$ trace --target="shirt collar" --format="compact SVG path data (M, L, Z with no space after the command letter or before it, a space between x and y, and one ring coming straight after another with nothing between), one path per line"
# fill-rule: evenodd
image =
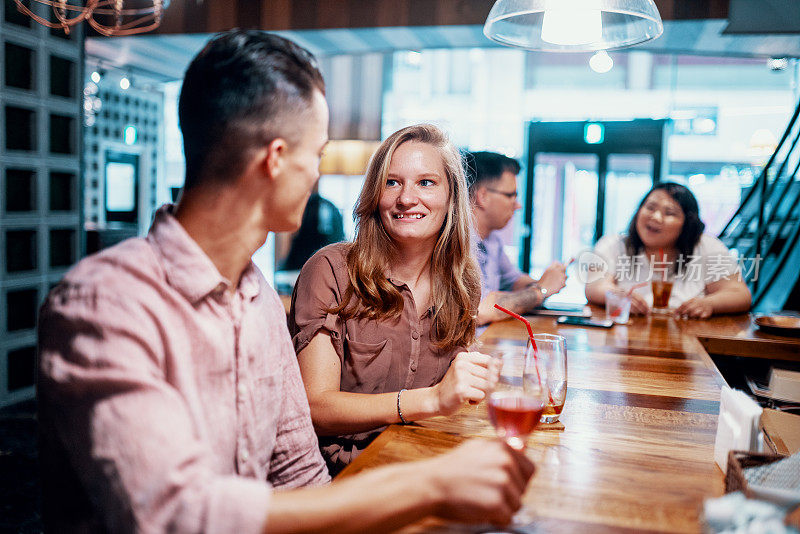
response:
M486 254L487 250L487 242L492 235L491 231L486 239L482 238L481 237L474 228L471 228L470 233L470 238L472 250L477 253Z
M195 303L212 293L224 291L231 286L231 282L221 275L211 260L191 237L173 215L174 205L166 204L156 211L153 222L147 237L157 250L162 260L168 282L190 302ZM238 289L245 298L251 299L258 295L260 287L257 270L251 261L244 272Z
M408 292L412 299L414 299L410 289L406 283L397 280L389 277L387 277L387 280L401 291L401 293L404 291ZM426 313L422 316L431 315L435 312L435 305L431 305L426 311Z
M250 261L242 275L239 286L239 290L244 298L250 300L254 299L260 292L260 278L258 269L252 261Z

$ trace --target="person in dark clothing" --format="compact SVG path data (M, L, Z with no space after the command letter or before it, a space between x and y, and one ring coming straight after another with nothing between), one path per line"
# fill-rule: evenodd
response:
M313 192L310 197L304 212L300 228L293 237L288 253L279 270L288 271L300 270L308 259L316 252L324 246L345 240L342 215L333 203L321 196L318 192Z

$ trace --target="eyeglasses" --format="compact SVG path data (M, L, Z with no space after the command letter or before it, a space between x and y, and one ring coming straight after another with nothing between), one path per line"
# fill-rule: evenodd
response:
M487 187L486 189L491 192L497 193L502 195L506 197L510 200L516 200L518 195L516 191L512 192L507 192Z

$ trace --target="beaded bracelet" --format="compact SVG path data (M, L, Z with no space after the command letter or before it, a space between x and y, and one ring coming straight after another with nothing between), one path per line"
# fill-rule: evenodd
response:
M408 424L408 420L407 422L404 417L401 409L400 402L401 394L407 389L402 389L398 392L397 399L397 412L399 416L400 420L403 424Z

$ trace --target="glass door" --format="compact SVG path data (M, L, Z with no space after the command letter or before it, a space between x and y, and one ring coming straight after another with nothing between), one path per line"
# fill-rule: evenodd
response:
M607 161L607 172L605 178L605 194L603 226L599 235L615 234L625 232L631 219L641 200L653 185L653 172L654 164L652 154L609 154Z
M566 262L583 250L591 248L594 234L597 202L599 157L594 154L574 154L540 153L536 155L534 167L534 187L532 232L532 251L530 257L531 273L536 279L555 260ZM583 288L578 284L572 284L568 279L568 285L562 292L552 298L552 302L570 302L583 300Z
M541 271L554 260L567 261L571 256L592 245L596 215L598 183L598 157L593 154L572 154L538 153L536 157L534 171L534 200L532 232L533 248L530 259L533 272Z

